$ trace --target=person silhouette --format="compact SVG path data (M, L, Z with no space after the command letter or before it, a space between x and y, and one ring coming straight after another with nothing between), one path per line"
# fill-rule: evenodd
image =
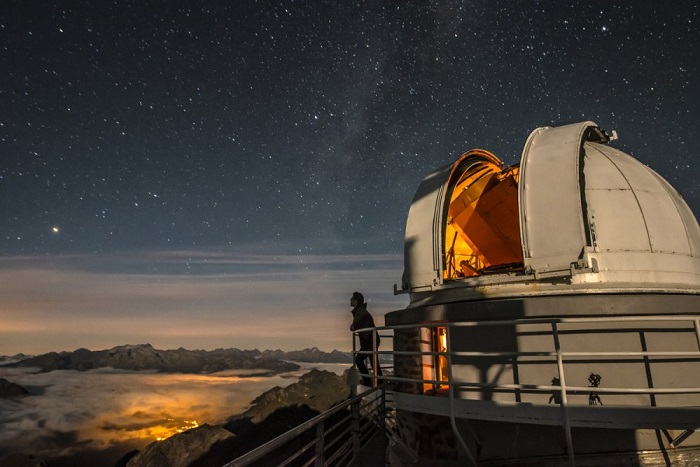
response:
M350 300L350 304L353 308L352 311L353 321L350 327L350 331L373 327L375 326L373 318L367 309L367 305L364 300L364 296L358 292L354 292ZM378 361L378 355L356 354L354 361L355 365L362 376L362 384L366 386L373 386L373 380L369 376L369 372L365 361L370 358L375 375L382 376L382 371ZM375 330L376 340L376 349L373 340L373 331L358 332L360 344L360 352L370 351L374 351L378 349L380 341L379 335Z

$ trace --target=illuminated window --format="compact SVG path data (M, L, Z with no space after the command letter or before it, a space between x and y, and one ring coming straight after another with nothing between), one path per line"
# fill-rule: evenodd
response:
M448 363L446 354L447 350L447 334L446 327L440 326L434 329L433 349L434 348L436 352L442 353L442 355L436 355L434 360L435 380L447 382L448 380ZM446 385L439 384L435 385L435 390L446 389Z

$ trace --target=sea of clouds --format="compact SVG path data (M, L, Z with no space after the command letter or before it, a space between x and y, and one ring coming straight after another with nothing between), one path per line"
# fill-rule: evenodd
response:
M273 376L264 376L254 371L238 370L205 375L195 374L168 374L102 369L83 372L63 370L37 374L33 369L0 367L0 377L18 384L28 389L33 395L17 399L0 399L0 459L13 452L22 452L34 455L40 459L62 459L65 466L98 462L102 465L112 465L123 455L133 449L140 449L157 439L203 423L214 424L221 423L231 416L245 411L256 397L275 386L284 387L296 382L301 375L312 368L326 369L341 374L349 365L302 364L302 370Z

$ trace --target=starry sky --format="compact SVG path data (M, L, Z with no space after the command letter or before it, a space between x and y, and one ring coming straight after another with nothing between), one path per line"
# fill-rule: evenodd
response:
M160 348L349 348L350 293L362 290L380 323L383 313L406 306L406 296L393 296L392 285L401 281L404 221L414 193L424 175L475 147L491 151L509 164L517 163L527 135L537 127L592 120L621 138L612 144L655 169L679 191L696 215L700 214L698 171L700 160L700 4L693 1L387 1L155 1L151 0L75 1L6 0L0 3L0 308L0 355L149 342Z

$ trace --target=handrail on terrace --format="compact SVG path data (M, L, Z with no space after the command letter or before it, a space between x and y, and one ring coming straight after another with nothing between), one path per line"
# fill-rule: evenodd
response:
M584 357L601 362L617 359L628 360L634 358L646 358L657 357L700 362L700 316L692 315L651 315L647 316L588 317L568 318L541 318L483 321L447 322L425 322L417 324L394 325L360 329L353 331L354 336L367 331L377 331L383 342L391 341L395 330L431 329L445 326L448 330L447 351L425 350L383 350L367 351L357 350L353 338L353 355L365 355L381 361L381 356L448 357L501 357L513 359L532 357L550 358L552 362L562 361L558 364L560 382L564 372L564 365ZM562 351L558 335L575 333L580 331L560 331L559 326L565 324L593 324L620 323L661 322L692 322L692 328L673 328L674 332L695 332L698 350L684 351ZM484 326L524 326L548 324L552 327L551 335L555 337L552 350L534 351L505 351L501 352L453 351L449 330L454 328ZM484 383L477 381L461 381L407 378L391 375L378 376L372 364L372 372L369 376L379 383L384 382L403 382L449 386L467 390L490 389L505 392L519 391L551 393L554 389L571 394L590 393L592 386L553 385L512 384L502 383ZM700 387L657 388L653 387L636 388L632 387L625 388L595 387L595 392L615 394L677 394L700 393ZM611 329L585 330L591 334L607 332ZM611 330L615 332L624 332L630 329L623 328ZM644 328L645 332L659 329L653 328Z
M375 387L353 397L229 463L223 467L244 467L263 462L270 455L280 451L285 453L274 465L339 465L358 465L361 449L377 429L384 430L386 385L405 382L447 386L448 392L434 395L449 397L451 412L450 418L457 438L472 465L476 464L454 424L455 389L474 391L485 389L495 392L548 393L559 392L561 398L559 402L562 412L562 426L565 431L570 466L574 464L571 426L568 417L568 395L590 393L593 388L596 393L629 395L692 394L700 393L700 387L657 388L653 387L634 388L584 387L566 385L565 364L584 358L606 361L611 359L650 358L657 357L685 361L700 362L700 316L695 315L575 318L538 318L501 321L435 322L367 328L354 331L354 335L364 331L378 331L384 342L391 342L394 331L404 329L447 327L447 347L444 353L432 350L406 351L387 350L357 351L353 337L353 355L365 355L378 359L382 356L445 356L450 362L447 380L406 378L385 372L382 376L376 375L373 364L371 376L375 382ZM601 351L562 351L558 336L576 331L558 329L564 324L634 323L638 330L640 322L690 322L697 341L698 351L637 351L623 352ZM556 362L560 381L560 385L543 385L455 381L451 369L451 357L503 357L515 359L533 357L550 359ZM550 324L554 350L518 352L468 352L452 350L451 330L458 327L535 325ZM677 437L674 443L680 443L688 435L688 430ZM361 404L370 400L369 409L360 414ZM673 332L689 332L691 328L673 328ZM607 328L585 332L608 332ZM618 333L630 329L616 329ZM652 332L656 328L644 328Z
M384 387L378 387L356 395L241 456L227 463L222 467L245 467L255 465L269 465L284 466L288 465L321 466L342 466L359 465L360 452L367 442L378 432L384 430L384 414L385 408Z
M574 466L573 446L568 396L578 394L591 394L648 395L654 410L659 407L655 395L682 394L700 394L700 387L653 387L649 381L646 387L602 388L595 385L584 387L566 384L565 367L583 358L601 363L614 361L631 362L638 358L647 365L652 358L670 359L674 362L700 362L700 315L649 315L642 316L536 318L486 321L447 322L426 322L415 324L380 326L356 330L354 335L364 331L373 331L371 335L383 337L383 342L390 341L397 330L407 330L445 328L446 340L445 351L427 350L376 350L376 336L374 343L374 351L357 351L353 340L353 355L369 355L376 364L382 356L395 356L447 358L447 379L407 378L393 374L380 376L376 374L376 365L372 365L372 376L374 383L398 383L429 384L435 387L446 387L448 391L431 394L449 398L450 421L457 440L461 445L469 464L476 466L476 462L456 427L455 391L479 391L487 389L491 392L503 392L516 394L516 402L520 402L519 395L526 393L540 393L559 394L556 402L561 408L561 424L565 434L569 464ZM640 327L643 323L680 322L691 323L692 327L671 328L672 332L694 332L698 350L686 351L649 351L645 348L640 351L563 351L560 339L562 335L579 333L598 334L613 332L631 332L629 328L560 329L566 325L613 324L633 323L635 332L653 332L661 329L652 327ZM486 383L479 381L456 381L453 374L453 361L454 357L492 357L509 359L514 364L521 364L533 357L556 363L559 384L544 385L513 383ZM516 326L525 328L536 325L549 325L551 332L537 331L532 335L552 335L550 350L534 351L475 352L454 351L451 335L455 329L462 327ZM678 443L696 428L692 427L672 442ZM517 336L524 335L516 331Z

